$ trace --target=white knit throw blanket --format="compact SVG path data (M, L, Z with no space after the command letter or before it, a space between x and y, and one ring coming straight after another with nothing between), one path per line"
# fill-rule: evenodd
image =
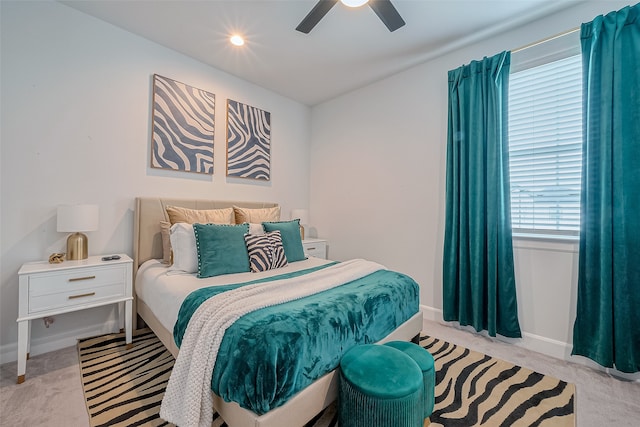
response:
M219 348L226 330L240 317L256 310L305 297L352 281L385 268L379 264L363 260L350 260L298 277L245 286L212 297L203 303L194 313L187 327L162 403L160 413L161 418L182 427L210 427L213 415L213 398L211 390L211 379Z

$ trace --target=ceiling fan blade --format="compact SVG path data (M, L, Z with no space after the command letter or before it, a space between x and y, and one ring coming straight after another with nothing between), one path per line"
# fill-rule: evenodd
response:
M296 28L296 30L306 34L308 34L316 25L328 12L337 2L339 0L319 0L317 4L314 7Z
M390 0L369 0L368 4L374 11L391 32L392 32L405 25L405 22L391 2Z

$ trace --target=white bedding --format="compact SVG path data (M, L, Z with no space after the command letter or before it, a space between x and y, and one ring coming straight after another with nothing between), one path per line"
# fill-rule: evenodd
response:
M291 263L285 267L258 273L241 273L229 274L202 279L197 278L196 274L178 273L174 271L169 271L168 267L159 260L149 260L142 264L137 273L135 282L136 294L154 313L164 328L171 332L177 319L180 307L184 299L192 292L202 287L215 286L245 282L311 268L332 262L328 260L312 257L308 259Z

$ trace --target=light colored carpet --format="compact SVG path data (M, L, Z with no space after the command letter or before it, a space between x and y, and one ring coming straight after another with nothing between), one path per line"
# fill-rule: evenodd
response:
M577 427L599 427L603 426L636 427L640 424L640 383L623 381L581 365L562 361L511 345L493 341L485 337L433 322L425 321L424 331L436 336L445 338L450 342L484 353L557 378L576 385ZM55 427L59 426L88 427L89 421L83 395L78 364L78 354L75 346L34 357L27 362L27 375L25 383L16 386L16 362L0 365L0 426Z

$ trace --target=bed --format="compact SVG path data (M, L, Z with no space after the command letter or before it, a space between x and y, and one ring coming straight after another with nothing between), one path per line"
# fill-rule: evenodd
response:
M154 332L174 356L178 356L178 347L174 339L174 332L170 326L173 313L167 320L167 313L176 310L166 308L162 303L164 297L144 288L143 273L159 276L158 272L167 266L162 266L158 260L163 258L163 247L160 223L168 220L166 206L177 206L192 209L219 209L237 206L249 209L260 209L277 207L275 203L204 200L163 198L137 198L135 206L134 241L134 273L136 293L134 303L134 322L137 314ZM244 408L235 402L227 402L220 396L213 394L213 407L231 427L250 427L302 426L333 402L337 395L337 376L334 370L321 376L303 389L292 396L286 403L260 414ZM378 342L415 339L422 329L422 316L419 310ZM294 272L300 270L327 269L332 266L330 261L309 257L309 259L290 264L285 272ZM197 288L199 279L187 277L186 289ZM243 281L242 277L231 274L232 280ZM280 273L270 270L269 275L276 275ZM213 281L226 279L219 276Z

